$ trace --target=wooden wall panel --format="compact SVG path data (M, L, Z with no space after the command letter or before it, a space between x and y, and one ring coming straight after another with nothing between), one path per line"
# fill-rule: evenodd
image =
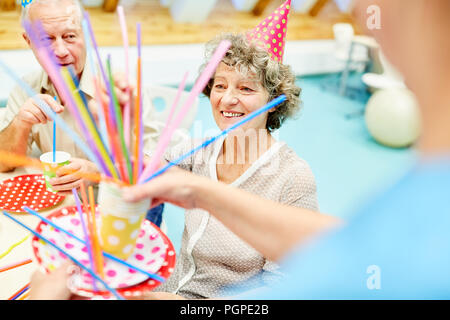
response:
M129 37L131 45L135 44L136 22L142 22L142 45L192 43L204 43L222 31L233 32L241 32L252 28L283 2L278 0L272 0L261 16L257 17L251 13L236 11L229 0L219 0L216 6L206 21L201 24L192 24L174 23L170 15L169 9L161 6L159 0L137 0L134 5L124 7L129 29ZM352 22L348 15L340 13L334 5L334 1L330 1L328 5L315 17L293 12L291 12L287 36L287 40L322 39L328 39L333 38L332 25L337 22ZM101 8L89 8L89 12L99 46L122 46L120 29L116 12L106 12ZM15 49L28 48L21 35L22 29L19 22L20 8L10 11L0 11L0 49Z

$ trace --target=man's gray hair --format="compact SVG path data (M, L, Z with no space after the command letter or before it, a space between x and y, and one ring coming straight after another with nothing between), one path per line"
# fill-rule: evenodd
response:
M26 6L22 8L21 15L21 25L23 26L25 21L30 21L29 17L29 13L30 7L37 4L38 3L59 3L62 1L60 0L33 0L31 3ZM73 3L79 16L80 20L80 25L83 18L83 12L84 10L82 5L80 1L78 0L68 0Z

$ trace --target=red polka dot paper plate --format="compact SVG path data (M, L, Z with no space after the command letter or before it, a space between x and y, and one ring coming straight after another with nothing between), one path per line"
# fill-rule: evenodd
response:
M65 197L56 193L48 191L46 188L44 178L42 174L32 174L30 175L25 175L17 176L13 178L5 180L0 184L0 209L14 213L24 213L23 206L27 206L36 211L38 211L52 207L60 203Z
M166 279L170 276L174 269L175 263L175 252L172 244L165 234L155 225L146 220L142 225L134 250L126 262L150 273L154 273ZM125 297L138 296L143 292L151 290L159 285L159 281L150 278L146 275L136 271L108 258L104 258L104 280L110 287L114 288ZM36 231L53 243L59 246L85 266L90 267L88 251L85 245L42 221L37 227ZM68 258L56 249L34 236L32 243L34 253L39 264L47 271L52 271L64 262ZM84 239L84 234L79 216L75 206L71 206L56 211L47 217L55 224L81 239ZM93 280L90 274L83 270L78 274L74 274L71 278L71 289L75 294L86 297L110 299L111 294L103 289L101 284L97 282L98 292L94 291ZM98 211L96 214L97 226L101 225ZM86 224L86 215L84 219Z

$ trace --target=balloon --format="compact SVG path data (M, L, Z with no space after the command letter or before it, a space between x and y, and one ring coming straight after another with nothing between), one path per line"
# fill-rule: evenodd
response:
M421 129L421 119L419 107L415 97L412 92L407 89L401 88L390 88L376 91L369 100L366 107L365 115L365 119L368 130L376 141L384 145L397 148L410 146L418 139Z

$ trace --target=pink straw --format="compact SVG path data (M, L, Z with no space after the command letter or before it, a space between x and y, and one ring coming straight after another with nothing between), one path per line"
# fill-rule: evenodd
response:
M183 77L182 82L181 82L179 87L174 101L171 107L164 131L163 129L162 134L164 136L166 131L168 130L169 126L175 112L176 107L178 104L181 94L184 90L186 81L189 74L189 72L186 72Z
M139 90L138 88L139 96L139 113L138 117L139 121L138 136L138 160L137 158L138 164L138 178L141 174L143 169L143 120L142 116L143 112L142 80L143 76L142 67L142 40L141 27L141 23L137 23L137 39L138 59L139 75L138 79L139 83L138 82ZM133 183L137 183L134 180Z
M125 55L125 73L127 85L127 95L130 95L130 91L128 86L129 76L129 44L127 28L123 7L118 5L117 11L119 18L119 22L121 27L123 43L124 47ZM124 124L124 130L125 142L128 149L130 146L130 103L128 102L124 108L124 114L123 118Z
M140 175L138 183L140 184L148 178L153 173L154 173L160 163L160 160L166 149L175 130L178 127L196 98L199 95L210 80L219 64L231 45L230 41L224 40L219 45L205 69L196 82L188 97L177 116L171 125L170 123L166 132L162 135L158 142L156 149L148 166L144 170L142 174Z

